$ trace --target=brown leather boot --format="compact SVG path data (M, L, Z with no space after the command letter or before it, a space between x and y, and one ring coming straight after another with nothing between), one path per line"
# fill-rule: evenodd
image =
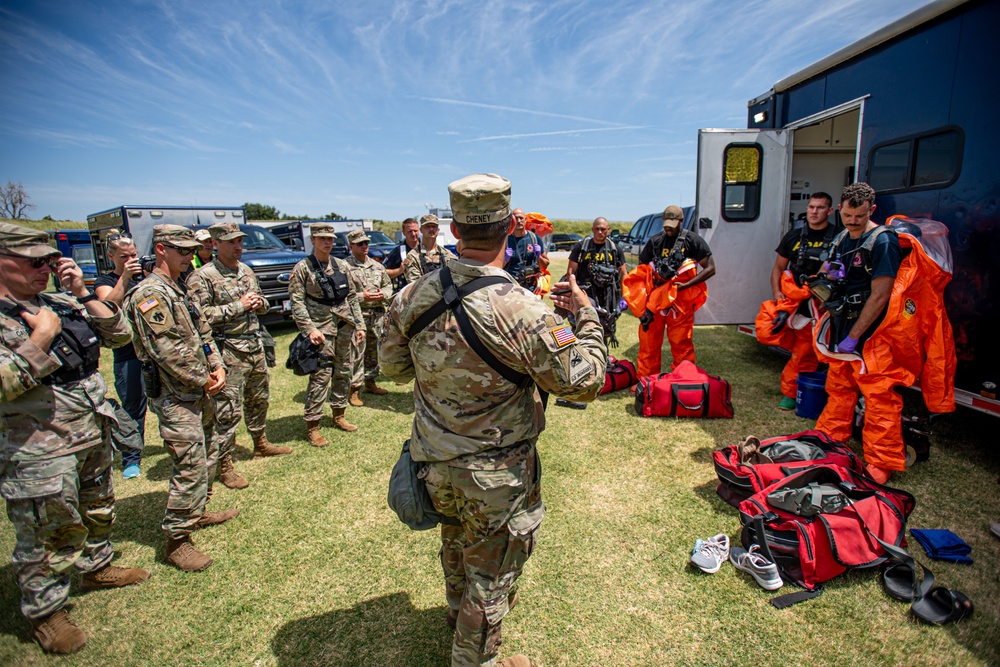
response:
M276 456L288 454L292 451L290 447L277 446L270 444L265 434L262 433L257 436L253 436L254 451L253 458Z
M68 654L77 651L86 644L87 636L72 622L66 609L60 609L45 617L31 621L33 629L32 634L44 651L51 654Z
M325 447L329 445L329 441L324 437L320 430L320 420L312 420L306 422L307 428L307 438L310 445L316 447Z
M501 660L497 663L497 667L534 667L534 663L526 656L522 655L515 655Z
M351 387L351 392L349 398L349 405L355 407L359 407L364 406L364 403L360 396L360 392L361 386Z
M385 395L389 393L389 391L377 385L375 379L367 379L365 382L365 391L372 394L379 395Z
M344 415L345 415L346 408L332 408L333 422L333 426L341 430L348 432L356 431L359 428L347 421Z
M204 511L197 524L198 529L219 525L239 516L241 510L235 509L231 509L217 512Z
M167 562L186 572L194 572L203 570L212 565L212 559L196 549L189 536L175 539L168 538L166 557Z
M241 475L235 471L231 455L226 455L220 459L220 468L219 479L223 485L230 489L242 489L249 486L249 482Z
M145 569L135 568L123 568L109 564L100 570L83 574L80 587L80 591L87 591L108 588L115 588L140 583L147 580L151 573Z

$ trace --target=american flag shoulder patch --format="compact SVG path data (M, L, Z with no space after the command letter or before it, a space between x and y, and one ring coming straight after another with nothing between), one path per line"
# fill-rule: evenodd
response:
M151 297L138 305L139 311L144 314L153 308L159 305L158 301L155 297Z
M549 330L559 348L572 343L573 343L577 340L571 328L567 323Z

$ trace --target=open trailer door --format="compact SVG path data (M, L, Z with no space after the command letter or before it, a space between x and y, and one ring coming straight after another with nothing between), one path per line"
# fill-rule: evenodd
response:
M708 301L696 314L696 324L744 324L753 322L762 301L771 298L769 276L775 257L775 250L787 225L793 131L747 129L729 130L703 129L698 132L697 231L709 243L716 265L716 275L708 281Z

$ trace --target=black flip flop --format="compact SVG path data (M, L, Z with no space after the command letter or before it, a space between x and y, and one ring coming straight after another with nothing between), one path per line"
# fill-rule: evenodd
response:
M896 561L888 563L882 572L883 584L887 594L900 601L909 602L922 597L934 586L934 576L928 569L921 564L923 572L923 578L918 587L915 577L914 571L909 563Z
M968 618L973 614L974 606L970 599L958 590L945 588L939 586L931 589L928 594L914 602L911 608L912 613L920 620L938 626Z

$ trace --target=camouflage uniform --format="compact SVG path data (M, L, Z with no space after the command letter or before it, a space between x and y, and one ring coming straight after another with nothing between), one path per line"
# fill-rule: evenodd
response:
M446 259L457 259L453 252L441 245L437 245L433 251L426 251L421 241L416 250L409 251L403 263L404 275L407 283L413 283L423 275L430 272L440 269Z
M93 573L111 562L113 551L109 537L114 518L114 499L111 470L110 419L114 419L112 406L104 400L108 388L102 375L97 371L78 381L65 384L44 384L45 377L61 367L53 355L44 353L28 340L31 331L19 321L0 313L0 380L0 491L7 502L8 515L15 529L16 543L12 558L13 571L22 592L21 611L29 619L43 618L63 607L68 601L71 569ZM83 312L104 347L118 347L129 342L129 331L117 306L105 301L115 314L114 318L92 318L70 295L56 294L46 298ZM29 313L38 310L29 305Z
M109 564L114 553L109 537L114 518L114 493L112 488L110 425L115 418L113 406L104 399L108 389L102 374L96 370L76 381L58 382L50 375L63 367L52 352L44 352L29 339L32 330L14 316L0 311L0 494L4 497L16 540L11 560L13 573L21 590L20 610L28 619L41 619L63 608L69 598L71 570L93 574ZM72 295L60 293L45 295L45 301L80 312L103 347L117 348L129 342L129 330L120 310L113 302L103 302L114 314L108 318L92 317ZM18 302L33 314L42 302L38 297L29 302ZM4 312L13 301L1 299Z
M173 460L173 469L168 492L167 506L162 528L169 539L181 539L190 535L204 512L208 498L209 470L214 471L218 464L218 445L214 438L215 418L214 402L203 390L211 372L223 366L223 360L213 339L211 328L182 288L158 268L125 297L125 310L133 331L133 342L138 357L144 362L153 361L157 367L161 385L160 396L148 399L150 406L158 418L160 435Z
M359 374L355 374L354 359L361 355L361 348L353 340L355 330L366 326L356 294L359 289L357 281L344 260L331 256L324 270L327 275L333 275L334 269L347 275L350 290L344 301L334 306L323 304L315 300L323 298L323 291L317 280L309 259L302 260L294 267L289 284L289 292L293 319L301 333L308 335L317 329L327 337L321 353L333 357L333 367L323 367L310 376L306 393L304 417L307 422L321 419L323 412L323 406L328 397L332 408L346 408L350 389L362 382Z
M458 622L452 650L452 666L494 665L501 636L501 621L516 601L516 581L534 545L535 535L545 513L540 487L540 470L535 444L545 424L544 410L534 385L523 389L502 378L471 349L450 309L410 340L406 332L416 319L442 298L440 274L435 272L406 287L390 306L379 358L385 375L398 382L414 381L415 414L410 443L413 460L429 462L422 474L435 506L442 514L460 519L461 526L441 525L441 557L446 585L446 599ZM529 376L543 391L578 400L593 400L603 384L607 352L597 312L591 306L578 310L576 332L499 267L457 261L448 262L456 287L480 276L503 276L506 282L479 289L463 299L464 310L484 345L504 364ZM451 184L454 218L460 222L468 199L457 198L454 191L468 178ZM494 220L510 216L508 182L504 207L488 203Z
M255 312L246 312L239 299L248 293L262 294L257 278L248 266L240 262L235 270L228 268L217 258L189 276L187 284L192 298L197 304L203 318L212 329L216 343L221 348L226 369L226 385L220 393L213 397L217 422L215 438L220 460L232 455L236 439L236 431L244 414L248 431L255 441L264 433L269 403L269 374L261 338L263 332L256 315L268 312L267 303ZM209 483L211 487L214 475L210 474Z
M378 364L378 341L381 337L384 326L385 309L391 298L393 291L392 283L383 265L368 256L362 264L351 254L346 261L360 286L357 296L365 322L366 337L363 361L360 354L356 361L355 380L363 369L364 380L374 380L378 378L380 371ZM367 289L381 289L384 297L381 302L364 301L363 292ZM354 387L361 383L355 382Z

